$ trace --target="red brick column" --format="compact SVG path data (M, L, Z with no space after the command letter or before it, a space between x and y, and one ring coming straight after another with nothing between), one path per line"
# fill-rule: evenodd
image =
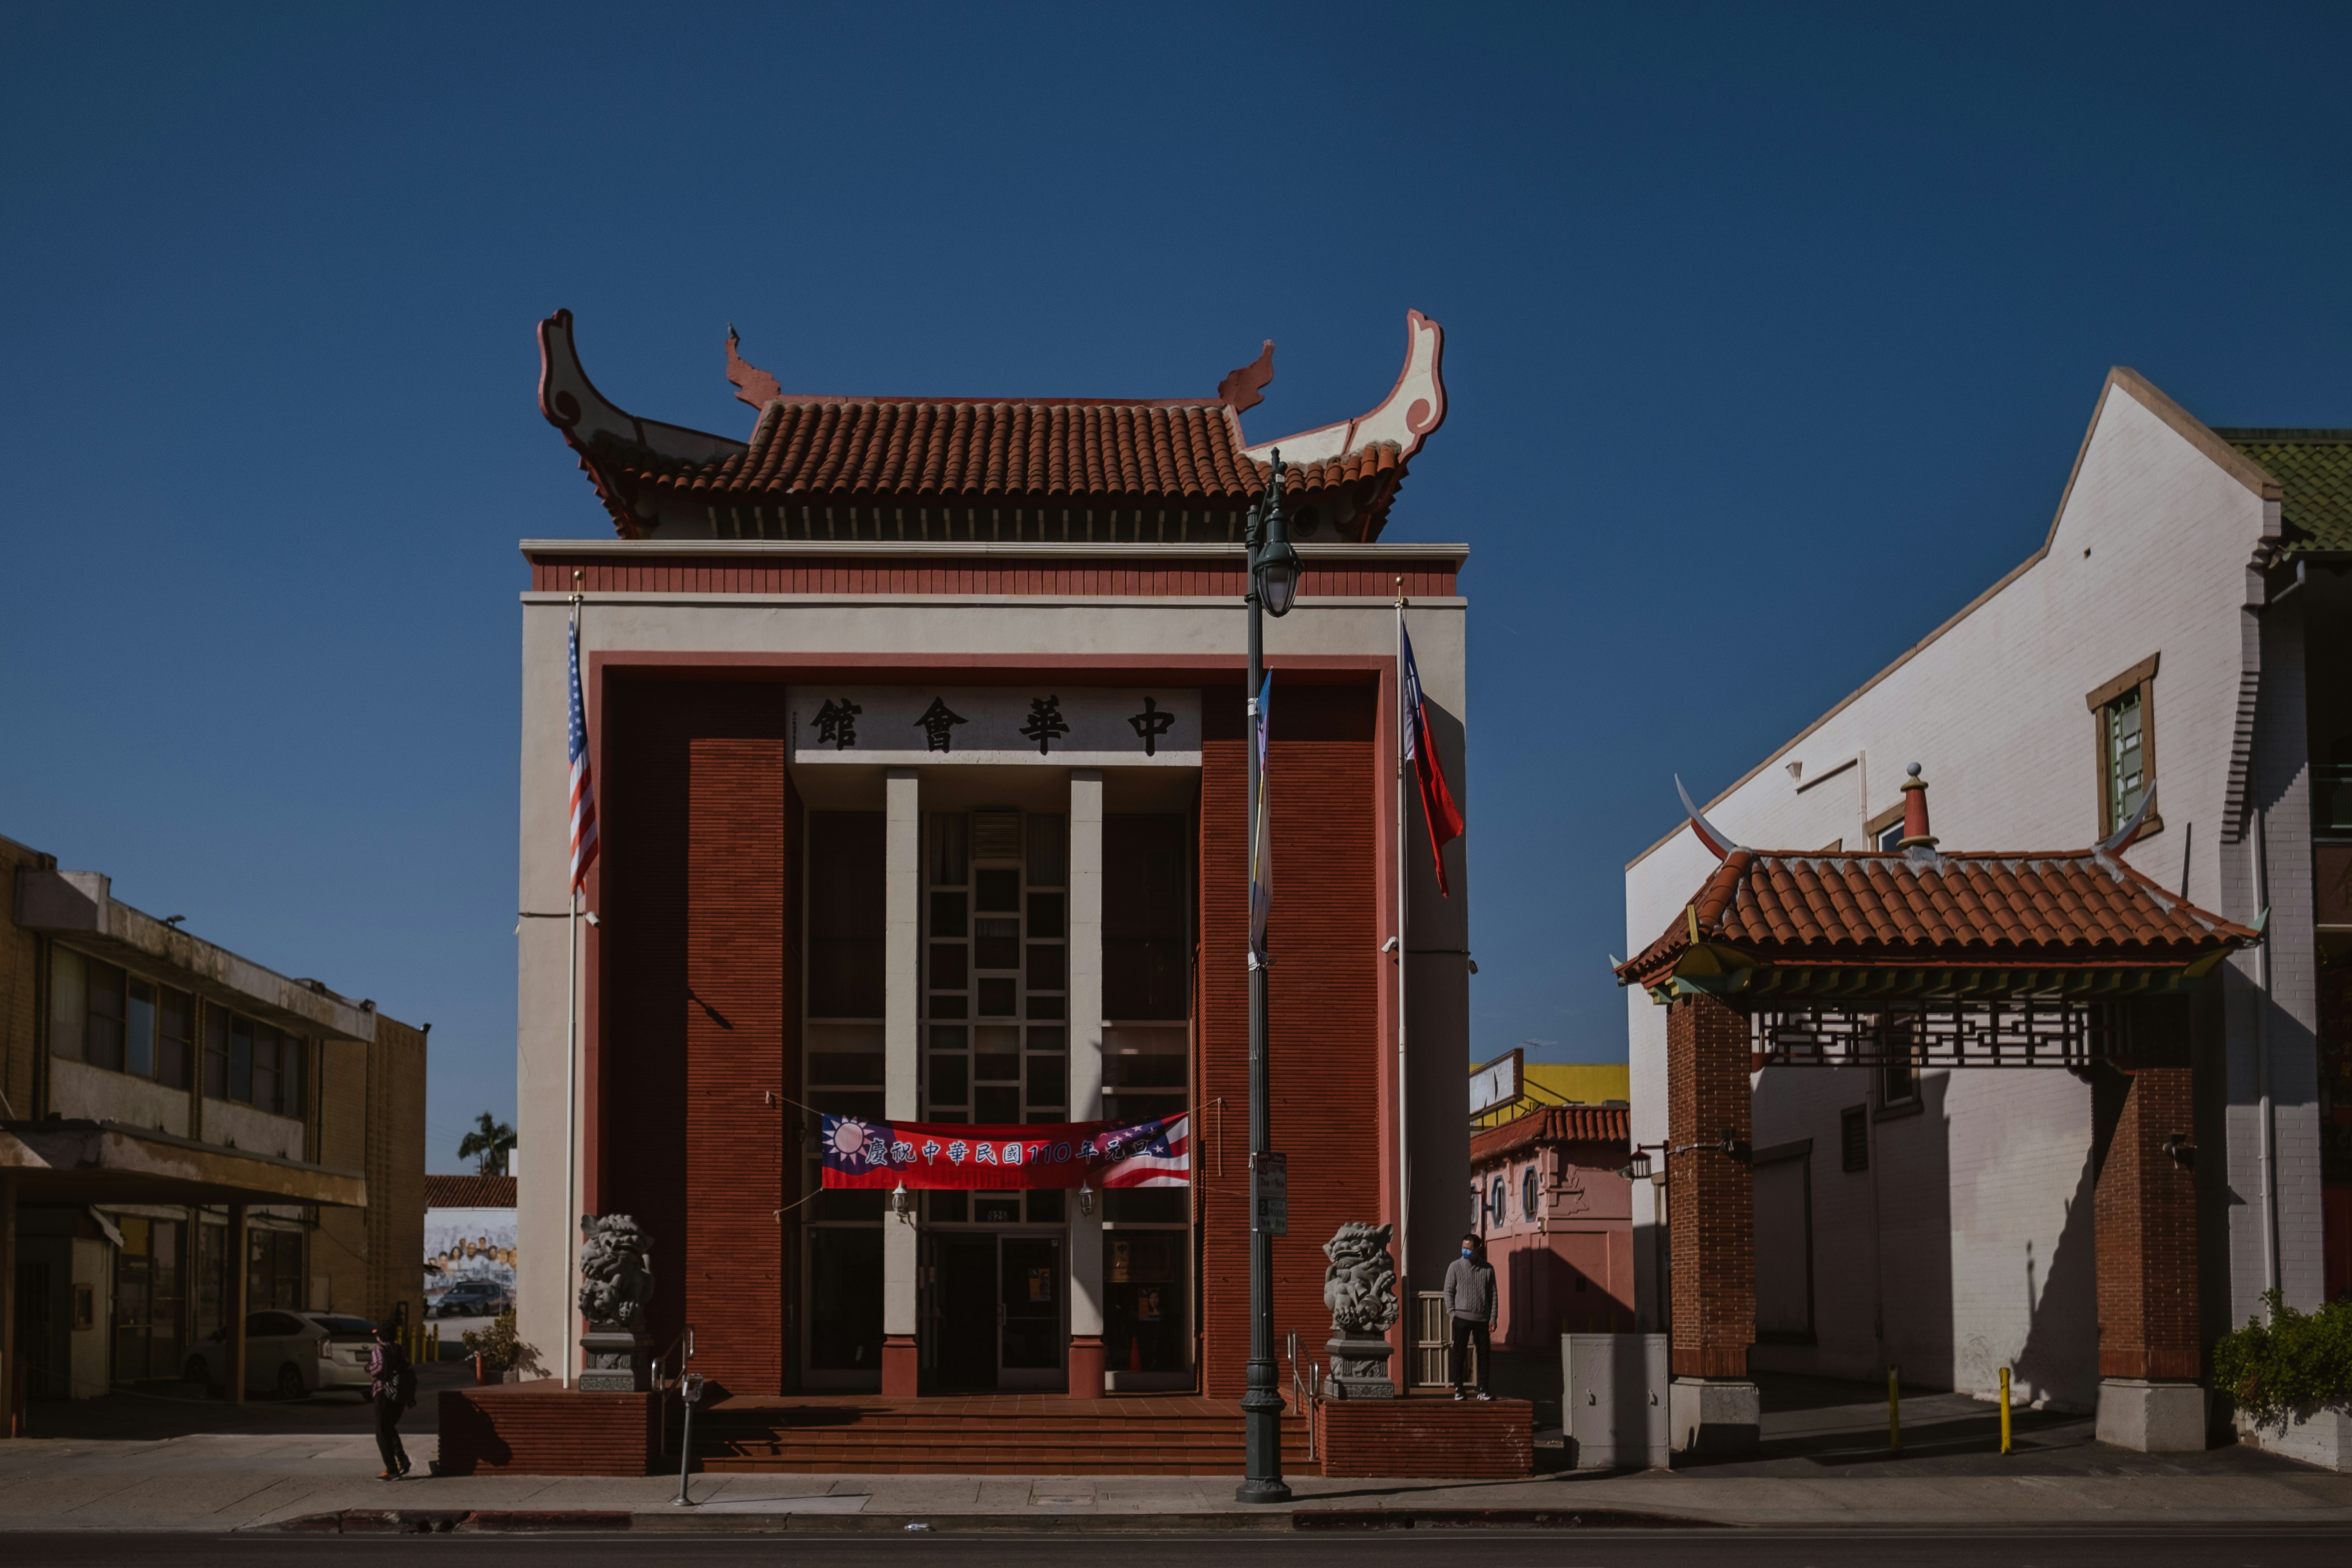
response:
M697 1370L740 1394L772 1394L782 1392L784 1340L782 1229L774 1217L786 1177L782 1110L772 1099L783 1084L787 930L785 742L778 739L697 739L689 744L685 1025L688 1106L682 1178L688 1200L684 1237L654 1237L654 1247L684 1244L685 1300L680 1316L697 1328Z
M1668 1021L1669 1149L1667 1168L1671 1261L1671 1367L1676 1377L1738 1379L1748 1375L1748 1349L1754 1340L1754 1277L1752 1173L1745 1159L1752 1142L1748 1026L1743 1016L1712 997L1688 997L1671 1004ZM1716 1148L1727 1131L1739 1151L1737 1156Z
M2114 1120L2097 1176L2095 1215L2100 1375L2104 1378L2196 1381L2200 1375L2196 1205L2192 1170L2164 1150L2167 1135L2193 1135L2192 1069L2187 1067L2145 1067L2125 1077L2119 1094L2113 1084L2102 1085L2101 1110Z

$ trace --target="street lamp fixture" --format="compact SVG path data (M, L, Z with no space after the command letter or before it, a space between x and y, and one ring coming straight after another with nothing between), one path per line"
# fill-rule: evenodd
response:
M1269 489L1261 505L1250 567L1253 584L1265 612L1278 618L1287 614L1294 605L1301 563L1289 539L1282 492L1285 467L1277 450L1272 454Z
M1260 1167L1271 1164L1268 1073L1267 972L1254 946L1249 962L1249 1108L1251 1189L1250 1252L1251 1331L1244 1394L1245 1479L1234 1494L1244 1504L1287 1501L1293 1494L1282 1478L1279 1425L1285 1404L1277 1389L1274 1352L1272 1256L1274 1237L1257 1197ZM1300 563L1289 542L1282 497L1284 466L1277 450L1271 453L1267 490L1250 516L1248 539L1247 669L1246 819L1255 836L1263 788L1257 733L1264 685L1263 623L1265 614L1286 615L1295 599Z

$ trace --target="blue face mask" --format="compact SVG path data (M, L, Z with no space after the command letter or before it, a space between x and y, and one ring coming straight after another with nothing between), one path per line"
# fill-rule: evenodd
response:
M1474 1254L1474 1248L1467 1247L1461 1248L1461 1257L1466 1259L1473 1258Z

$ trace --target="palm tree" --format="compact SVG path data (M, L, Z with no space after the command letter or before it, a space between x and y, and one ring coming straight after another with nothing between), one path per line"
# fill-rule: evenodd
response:
M478 1175L507 1175L509 1155L517 1144L516 1133L510 1125L497 1121L491 1113L485 1111L479 1115L476 1131L467 1133L457 1151L460 1159L473 1158L478 1160Z

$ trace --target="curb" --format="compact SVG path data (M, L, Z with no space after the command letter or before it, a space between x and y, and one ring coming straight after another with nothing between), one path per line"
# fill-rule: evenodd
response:
M1275 1533L1446 1529L1645 1530L1731 1528L1715 1521L1605 1509L1307 1509L1244 1512L1066 1514L748 1513L698 1513L688 1508L675 1512L631 1513L620 1510L349 1510L299 1516L274 1526L281 1531L319 1534L630 1531L652 1534L803 1534Z
M282 1521L274 1528L287 1531L317 1534L498 1532L609 1531L628 1531L633 1518L625 1510L346 1510L300 1516Z

